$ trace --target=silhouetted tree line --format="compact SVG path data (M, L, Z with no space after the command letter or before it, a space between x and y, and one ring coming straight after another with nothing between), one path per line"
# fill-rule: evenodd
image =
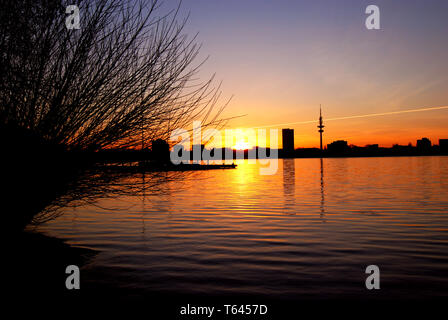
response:
M2 6L0 48L1 52L0 123L5 127L26 129L49 143L61 145L70 150L97 150L109 147L137 147L143 141L147 143L157 138L165 138L176 127L190 127L192 119L202 118L205 123L216 120L210 113L219 94L211 85L212 79L199 85L193 77L202 63L194 64L200 47L195 41L195 37L189 38L183 32L186 20L178 21L177 10L164 15L158 12L159 1L92 0L74 2L79 6L81 21L80 30L67 28L65 7L73 1L42 0L8 1L6 6Z
M215 108L220 95L219 87L212 87L213 78L199 83L196 76L203 61L197 61L200 45L196 43L196 36L188 37L184 32L186 18L180 18L179 8L163 13L160 1L118 0L82 0L72 1L50 0L12 0L0 2L0 148L2 155L3 184L8 186L5 203L10 203L8 210L22 211L19 215L25 216L24 212L38 211L83 174L80 170L88 161L83 155L109 148L147 148L156 138L166 139L174 128L190 127L193 119L201 119L204 125L220 125L218 117L225 105ZM66 7L75 4L80 8L80 29L68 29Z

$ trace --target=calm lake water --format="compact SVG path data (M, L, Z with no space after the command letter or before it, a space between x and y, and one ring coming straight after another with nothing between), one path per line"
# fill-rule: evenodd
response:
M51 236L66 239L69 244L94 249L99 251L81 271L84 291L102 286L126 290L136 295L155 294L257 295L282 299L363 298L405 299L412 298L446 298L448 293L448 157L400 157L396 158L281 159L276 175L259 175L259 165L240 161L237 169L196 172L179 181L166 183L161 194L126 196L111 199L103 199L94 205L65 209L63 215L41 226L37 230ZM365 267L377 264L381 271L381 289L374 292L365 289Z

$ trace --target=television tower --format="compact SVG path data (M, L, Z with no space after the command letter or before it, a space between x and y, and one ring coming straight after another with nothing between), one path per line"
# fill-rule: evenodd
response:
M319 125L317 127L319 128L318 132L320 133L320 150L323 151L322 134L324 132L323 128L324 128L323 122L321 109L321 105L320 104L320 108Z

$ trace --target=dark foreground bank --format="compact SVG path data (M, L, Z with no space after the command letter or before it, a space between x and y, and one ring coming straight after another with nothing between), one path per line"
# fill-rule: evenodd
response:
M8 295L7 304L25 312L52 314L64 310L69 310L71 314L85 314L93 311L107 314L118 311L133 315L145 310L149 319L278 319L299 318L310 312L314 318L322 318L331 314L362 319L382 316L386 314L408 315L420 312L432 313L439 308L443 307L446 301L440 300L419 300L410 298L394 300L382 299L380 295L373 293L370 298L362 297L349 299L342 294L336 298L308 299L304 297L285 297L279 298L263 295L236 296L232 293L216 295L212 292L192 295L186 295L181 292L168 294L142 292L130 286L126 288L117 288L113 286L113 279L108 275L98 274L98 283L85 285L81 282L81 290L68 290L65 286L65 266L73 264L79 266L82 274L89 271L89 263L94 256L101 253L89 249L70 246L62 240L31 232L25 232L10 241L14 244L8 248L6 263L8 271L5 275ZM244 310L255 310L255 305L259 310L257 314L244 314ZM214 310L213 314L197 314L206 308ZM260 314L261 309L265 314Z

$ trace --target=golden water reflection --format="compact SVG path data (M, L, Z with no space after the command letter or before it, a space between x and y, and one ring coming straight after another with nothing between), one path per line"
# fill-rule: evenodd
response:
M287 159L279 161L279 169L275 175L259 175L260 164L240 160L237 169L198 172L164 185L164 192L101 200L98 204L69 209L60 217L41 226L39 230L50 235L66 239L69 243L95 249L101 252L92 262L84 275L87 287L95 287L104 276L118 288L131 286L143 292L155 292L259 294L290 297L336 297L341 295L356 296L366 294L362 285L365 265L376 264L388 271L383 275L389 289L384 294L400 298L417 294L440 297L447 295L448 283L446 268L448 262L448 157L403 157L399 158L308 159ZM149 179L140 176L135 179Z

